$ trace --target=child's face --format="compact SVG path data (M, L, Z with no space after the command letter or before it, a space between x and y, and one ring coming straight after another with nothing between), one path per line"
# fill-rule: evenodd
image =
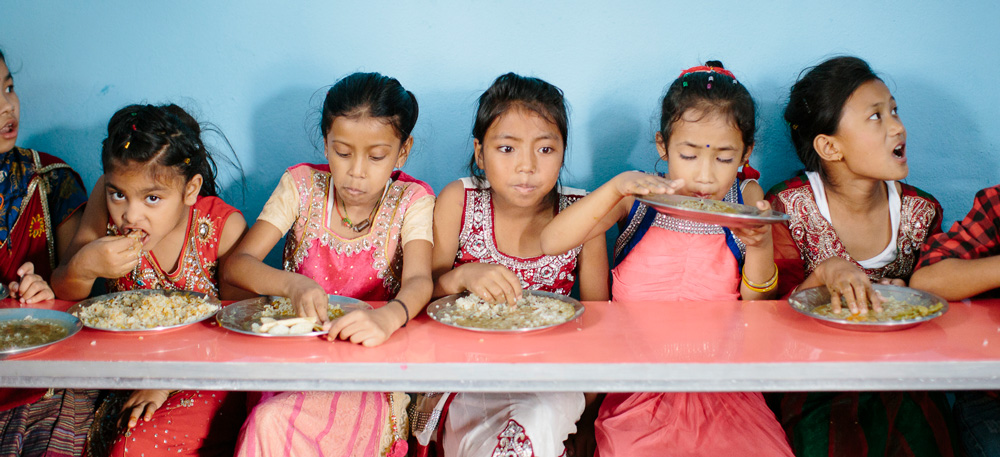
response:
M506 203L520 207L530 207L540 204L557 183L564 156L563 138L556 125L531 110L520 107L514 107L496 119L486 131L482 142L474 141L476 163L483 170L496 198Z
M861 85L852 93L845 105L836 132L830 135L834 153L833 160L842 160L850 171L857 175L882 180L897 180L905 178L908 174L908 167L906 155L906 131L896 111L896 102L886 85L882 81L872 80Z
M124 235L139 230L144 234L138 239L143 243L143 250L152 251L159 242L176 230L186 230L189 207L195 203L202 184L202 177L198 174L186 183L184 176L173 170L156 165L139 164L131 162L118 165L112 172L105 174L106 201L111 219Z
M671 127L671 137L665 140L659 131L656 135L657 148L662 159L668 162L670 180L683 179L685 184L679 193L683 195L716 200L721 200L731 188L739 169L750 150L744 154L744 145L741 133L731 120L724 115L693 110L688 110Z
M333 121L325 139L325 154L329 163L338 201L349 207L360 206L371 208L382 196L386 183L395 167L403 167L412 143L412 136L402 143L391 124L385 122L381 119L364 116L359 118L336 117Z
M20 108L19 99L14 89L14 81L5 62L0 59L0 152L6 152L12 149L15 145L18 132Z

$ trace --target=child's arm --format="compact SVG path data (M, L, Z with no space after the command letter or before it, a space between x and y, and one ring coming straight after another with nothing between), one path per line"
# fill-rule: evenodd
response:
M507 268L500 265L480 263L469 263L453 268L459 245L459 239L464 209L465 190L462 181L454 181L446 186L439 195L434 210L434 242L431 264L434 281L433 296L437 297L461 292L468 290L488 301L495 302L503 301L512 304L521 297L522 291L519 278Z
M777 281L777 269L774 259L774 252L773 239L770 225L764 225L753 228L745 229L732 229L733 234L746 244L746 254L742 273L747 281L741 279L740 288L740 295L743 300L764 300L773 299L777 294L776 282L771 290L766 292L755 291L748 286L747 280L756 285L764 285L773 280ZM757 182L748 182L743 191L744 203L755 206L763 212L771 209L770 203L764 199L763 190Z
M394 299L389 301L385 306L369 311L354 311L336 320L330 327L327 338L332 341L338 337L368 347L376 346L384 342L409 319L416 317L429 301L433 290L430 263L432 252L432 245L429 241L416 239L408 242L403 246L403 266L400 290Z
M634 200L631 196L655 193L672 193L684 184L681 180L671 181L658 176L639 172L626 172L620 174L594 191L563 210L542 230L541 239L543 253L549 255L559 255L599 235L603 235L609 228L628 215Z
M324 289L315 281L303 275L274 268L262 263L265 256L282 237L283 233L270 222L258 220L249 230L240 243L233 249L220 272L220 281L257 294L281 296L290 298L297 312L308 317L316 317L322 322L328 322L328 296Z
M225 221L219 240L219 245L217 265L221 266L225 264L231 254L247 232L247 225L244 217L238 212L233 212ZM219 273L220 280L218 285L220 298L224 300L239 300L251 298L257 295L248 291L222 280Z
M585 243L578 257L578 269L577 282L579 286L580 297L581 301L604 301L609 300L609 269L605 236L596 236Z
M1000 287L1000 237L998 233L1000 221L1000 185L983 189L976 193L973 205L968 214L960 221L956 221L948 231L931 235L925 242L915 271L910 280L910 286L931 292L949 300L964 299Z
M132 238L121 236L107 236L107 222L109 218L105 197L106 190L103 176L97 181L86 206L79 226L68 247L59 267L53 272L51 283L52 289L57 297L68 300L79 300L88 297L97 278L115 278L123 276L139 263L142 243Z
M910 280L910 287L928 291L950 301L968 298L996 288L1000 287L1000 255L975 259L948 258L928 266L919 268L912 276Z

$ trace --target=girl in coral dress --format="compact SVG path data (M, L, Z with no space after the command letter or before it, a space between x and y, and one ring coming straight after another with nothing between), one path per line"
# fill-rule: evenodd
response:
M53 275L53 287L60 298L77 300L87 297L96 278L106 278L109 291L165 289L188 290L233 300L248 295L219 283L217 268L247 228L241 213L217 197L214 162L203 144L199 123L178 106L130 105L116 112L110 120L102 151L104 174L95 187L70 250L76 253ZM95 429L117 437L111 446L110 455L137 455L167 452L173 455L231 455L246 408L242 392L140 390L132 392L112 392L98 411L98 418L108 418L106 423L97 423ZM108 451L103 433L91 437L90 455L101 455ZM124 418L126 432L119 436L117 425L120 410Z
M740 174L739 168L747 163L754 144L755 122L754 102L746 88L718 62L685 70L670 86L662 102L661 127L655 138L659 155L669 166L667 177L636 172L624 172L554 218L541 235L545 252L557 252L584 240L602 236L612 225L624 220L624 227L615 247L612 294L614 301L659 303L678 300L721 301L764 299L774 297L777 275L769 226L737 230L665 216L635 199L636 194L671 193L756 206L762 210L770 209L756 180L748 178L752 169ZM596 425L597 450L600 457L648 455L691 456L714 455L791 456L791 452L780 426L759 393L609 393L601 406Z
M434 196L430 186L394 168L403 167L413 143L411 132L419 115L416 98L393 78L374 73L355 73L337 82L325 95L321 125L328 164L299 164L287 170L255 223L227 266L225 277L256 293L289 297L300 315L320 318L331 342L339 338L369 347L381 344L424 308L432 292L430 264ZM324 455L401 457L407 453L407 396L401 392L266 392L250 414L241 434L237 456ZM374 310L351 312L332 322L327 322L328 293L365 300L389 302ZM287 231L283 271L265 265L261 260Z

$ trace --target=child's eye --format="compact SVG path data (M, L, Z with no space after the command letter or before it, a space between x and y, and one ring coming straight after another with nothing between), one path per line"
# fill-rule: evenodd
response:
M6 87L4 91L6 93L13 93L14 91L14 86L12 83L11 85Z
M872 120L880 120L881 118L881 114L877 112L875 113L874 113L867 119Z
M894 107L893 109L892 107L891 113L893 116L897 116L898 114L898 107Z
M540 153L545 154L549 154L554 152L556 148L546 146L545 147L541 147L539 150Z
M114 200L124 200L125 197L123 193L119 192L110 192L109 194L111 199Z
M679 157L683 160L693 160L697 158L698 157L694 155L686 156L688 155L679 154Z
M152 204L154 204L160 201L160 197L153 195L151 195L146 197L146 202Z
M720 158L722 157L718 158L717 159L718 162L727 164L732 163L734 160L734 158Z
M375 161L380 161L386 158L388 156L370 156L370 160Z
M502 153L510 153L514 151L514 148L509 146L498 146L497 150Z

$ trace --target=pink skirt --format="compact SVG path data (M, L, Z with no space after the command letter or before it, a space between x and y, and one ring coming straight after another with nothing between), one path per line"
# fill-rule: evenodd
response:
M647 456L694 457L710 455L726 456L793 457L784 432L760 393L726 393L609 393L601 406L595 428L598 451L595 457L630 456Z

